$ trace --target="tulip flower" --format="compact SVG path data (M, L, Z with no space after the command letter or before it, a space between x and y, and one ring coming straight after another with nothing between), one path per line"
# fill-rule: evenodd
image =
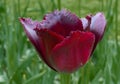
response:
M42 60L51 68L56 71L61 72L70 73L75 71L79 68L86 64L96 47L100 40L102 39L104 32L106 24L106 20L103 13L100 12L94 15L89 15L84 18L79 18L74 14L73 14L69 11L65 10L57 11L57 10L53 12L45 15L42 21L33 21L29 18L20 18L20 21L24 27L26 34L29 39L34 46Z

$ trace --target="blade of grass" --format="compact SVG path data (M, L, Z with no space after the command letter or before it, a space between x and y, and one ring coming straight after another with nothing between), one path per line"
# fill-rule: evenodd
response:
M82 0L78 0L78 9L79 7L78 13L80 17L81 7Z
M114 9L115 13L115 40L117 49L117 53L119 49L118 50L119 46L118 43L118 0L115 0L115 5Z
M45 14L45 7L43 5L41 0L38 0L39 4L39 5L41 12L40 12L42 16Z
M26 16L27 10L29 6L30 2L30 0L26 0L26 4L27 3L23 11L23 12L22 16Z
M56 5L54 0L51 0L52 6L52 11L54 11L56 9Z
M44 71L36 75L25 81L26 82L22 84L30 84L32 82L37 80L41 78L41 76L43 76L44 75L46 71Z
M58 0L58 10L61 10L61 0Z
M22 81L20 81L19 76L20 75L22 74L20 74L23 69L24 69L29 65L30 65L31 60L35 57L34 56L30 56L24 60L18 67L14 73L11 77L9 83L9 84L13 84L11 83L14 81L18 84L22 83Z

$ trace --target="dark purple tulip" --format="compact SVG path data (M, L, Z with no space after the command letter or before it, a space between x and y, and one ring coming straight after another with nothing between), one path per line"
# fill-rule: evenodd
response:
M78 18L75 14L72 14L71 12L64 10L60 10L62 11L55 11L52 13L45 15L44 19L40 22L36 21L32 21L31 19L27 18L20 18L20 21L24 27L26 34L32 43L42 59L48 66L55 70L59 72L66 72L68 73L73 72L83 65L87 62L99 41L101 40L104 33L105 28L106 24L106 20L103 13L98 13L95 15L94 16L90 15L86 16L86 18L81 18L83 19Z

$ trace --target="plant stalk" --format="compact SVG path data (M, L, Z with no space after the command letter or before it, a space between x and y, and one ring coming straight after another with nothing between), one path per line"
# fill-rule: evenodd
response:
M61 78L60 82L62 83L59 84L71 84L71 74L66 73L68 74L65 73L61 73L60 76L60 80Z

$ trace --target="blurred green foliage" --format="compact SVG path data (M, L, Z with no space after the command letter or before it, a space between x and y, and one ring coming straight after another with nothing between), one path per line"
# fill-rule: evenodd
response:
M42 62L38 55L31 44L27 38L23 29L19 21L19 17L29 17L40 21L46 13L48 13L57 9L67 9L76 14L80 17L84 17L88 14L94 14L100 11L104 12L106 16L107 22L106 30L104 36L103 40L100 42L88 63L84 66L74 73L71 74L71 78L70 83L73 84L120 84L120 33L120 29L117 28L120 26L120 10L118 10L120 1L118 0L0 0L0 84L61 84L63 83L61 77L67 79L66 77L59 75L61 74L52 70ZM68 82L64 83L65 84Z

